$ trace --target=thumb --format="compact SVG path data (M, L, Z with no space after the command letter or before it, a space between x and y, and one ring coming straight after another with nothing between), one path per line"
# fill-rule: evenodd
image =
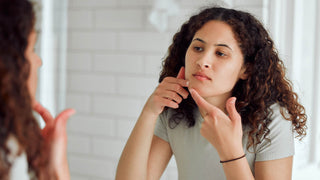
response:
M231 121L235 123L240 121L241 123L241 117L239 113L237 111L235 106L236 98L237 97L232 97L228 99L226 103L226 108L228 113L231 120Z
M178 75L177 76L178 79L185 79L185 68L182 66L179 71Z

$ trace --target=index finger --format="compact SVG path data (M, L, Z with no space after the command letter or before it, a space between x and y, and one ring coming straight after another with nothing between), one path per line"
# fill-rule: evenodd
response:
M184 79L181 79L173 77L167 77L166 76L165 81L172 84L179 84L184 87L188 87L188 81Z
M191 95L196 103L199 107L204 109L205 111L209 112L211 111L213 106L210 104L204 99L199 95L197 91L191 88L189 90L191 94Z
M33 106L33 110L34 110L42 117L46 124L47 123L52 123L54 119L50 112L45 108L38 102L35 102L37 103Z
M185 79L185 68L182 66L180 69L178 74L176 78L181 79Z

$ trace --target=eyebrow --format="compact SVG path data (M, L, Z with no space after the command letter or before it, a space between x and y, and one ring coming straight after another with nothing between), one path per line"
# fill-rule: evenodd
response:
M231 47L226 44L213 44L216 46L220 46L228 48L233 51ZM201 42L205 44L207 43L203 40L199 38L195 38L195 39L192 40L194 41L196 40Z
M206 44L207 43L203 40L199 38L196 38L192 40L195 41L196 40Z

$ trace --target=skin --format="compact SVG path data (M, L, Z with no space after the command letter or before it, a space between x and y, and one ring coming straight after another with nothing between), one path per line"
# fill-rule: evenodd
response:
M42 130L42 134L45 140L49 145L50 149L49 158L49 166L51 171L56 175L57 179L66 180L70 179L70 177L67 159L67 140L66 125L68 118L76 112L72 109L67 109L62 112L55 118L51 115L49 111L36 101L35 97L36 93L38 76L38 70L41 66L42 62L38 55L34 52L34 47L36 43L36 37L37 35L35 31L32 31L29 36L28 41L28 45L26 49L25 56L30 64L30 72L28 80L28 86L31 98L33 109L42 117L46 124Z
M241 117L236 110L235 105L236 98L231 96L231 90L239 79L246 79L245 69L243 61L243 56L230 26L220 21L209 21L200 29L196 33L186 53L185 61L186 67L182 67L177 77L168 77L163 80L148 99L122 153L118 166L116 178L120 180L135 179L159 179L166 167L172 155L172 151L169 143L154 135L153 133L157 117L162 111L165 106L173 108L177 108L183 99L177 95L179 95L186 99L189 93L182 88L187 86L191 94L197 104L204 121L201 126L200 134L204 137L215 147L222 161L236 158L242 156L244 152L242 145L242 130ZM246 158L222 164L227 180L240 179L256 179L260 180L267 179L291 179L292 167L292 156L290 157L269 161L255 162L255 178L253 175L247 162Z
M30 65L30 72L28 80L28 86L32 102L33 106L36 103L35 98L37 86L38 76L38 70L42 65L42 61L39 56L35 53L34 48L36 43L37 35L35 31L32 31L28 39L28 45L26 49L25 56L28 61L29 61Z
M246 78L245 73L245 68L243 65L243 56L231 29L228 25L222 22L210 21L203 26L199 31L197 31L186 53L185 61L186 69L185 75L187 80L189 80L190 84L189 89L194 89L208 102L224 110L225 102L231 95L231 91L238 80Z
M189 89L193 98L197 104L201 114L205 121L204 122L201 127L201 133L218 151L222 160L226 160L236 158L244 154L242 147L242 138L241 117L236 111L234 106L229 107L228 111L230 115L236 117L237 122L235 129L228 129L221 131L224 127L234 128L225 114L226 110L227 110L225 105L227 100L234 105L235 98L229 99L231 96L231 91L238 80L246 78L245 73L245 68L243 65L243 56L237 42L233 36L232 29L225 23L217 21L210 21L203 26L194 36L193 40L187 51L185 60L186 68L186 77L190 82ZM234 132L232 136L228 135L229 131ZM221 121L221 119L226 119L226 121ZM239 149L238 152L234 149Z

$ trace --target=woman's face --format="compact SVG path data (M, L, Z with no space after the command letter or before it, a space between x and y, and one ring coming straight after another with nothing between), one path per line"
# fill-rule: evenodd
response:
M28 44L25 52L25 56L28 61L29 61L30 65L30 72L28 80L28 86L32 102L33 105L35 102L35 98L37 86L38 74L37 76L38 70L38 69L42 64L42 62L38 55L35 53L34 48L36 41L36 37L37 35L35 31L32 31L29 36L28 39Z
M209 21L200 29L196 32L187 50L185 60L185 76L188 81L189 79L189 88L195 89L203 98L211 98L222 97L227 98L231 96L231 92L239 78L244 79L246 78L243 58L243 56L230 26L224 22L218 21Z

